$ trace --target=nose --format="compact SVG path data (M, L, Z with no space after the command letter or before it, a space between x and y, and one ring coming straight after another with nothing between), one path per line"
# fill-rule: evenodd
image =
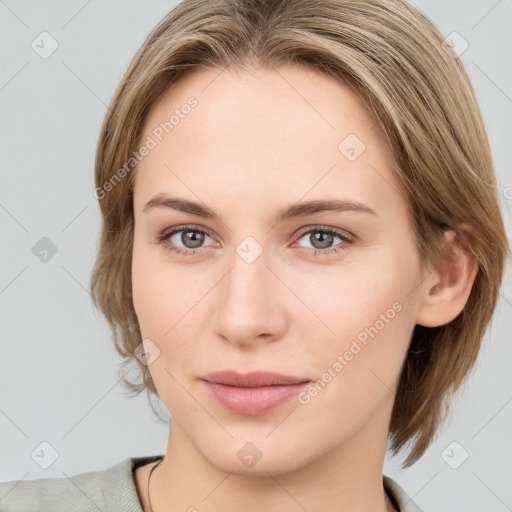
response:
M218 285L216 301L218 307L212 321L212 327L215 334L232 343L241 346L247 346L275 341L283 336L285 331L287 318L284 310L285 300L283 296L284 286L269 267L264 253L254 261L249 263L237 254L234 256L232 268Z

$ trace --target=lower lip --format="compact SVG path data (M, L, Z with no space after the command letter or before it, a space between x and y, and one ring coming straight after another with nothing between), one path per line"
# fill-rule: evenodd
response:
M295 396L310 383L306 382L290 385L280 385L256 387L238 387L203 381L213 397L220 405L236 414L251 416L261 415L277 407Z

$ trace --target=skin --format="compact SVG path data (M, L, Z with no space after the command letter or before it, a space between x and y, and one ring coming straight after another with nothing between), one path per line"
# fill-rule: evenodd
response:
M477 270L475 258L463 251L441 272L422 268L413 236L409 211L400 183L391 166L391 152L376 123L359 98L344 85L311 69L284 65L276 70L197 70L187 75L155 105L145 122L143 139L193 95L199 103L141 162L137 171L134 193L135 230L132 265L133 299L143 338L149 338L161 352L149 366L157 391L172 417L164 461L152 475L150 489L153 512L174 510L227 511L387 511L382 474L390 417L401 370L415 324L439 326L455 318L465 305ZM250 417L229 412L212 400L199 377L221 369L273 371L318 381L365 327L371 326L397 302L402 308L307 405L293 399L263 415ZM377 214L354 211L318 213L275 223L273 218L281 207L302 201L328 198L349 199L369 205ZM161 193L199 202L217 212L222 222L163 207L142 212L147 201ZM176 246L196 252L190 255L175 255L156 240L163 229L192 224L209 233L196 249L182 231L171 238ZM345 243L334 235L331 245L315 246L314 234L327 226L354 236L356 241L337 253L314 255L314 249L325 251ZM349 161L337 148L347 134L355 134L367 147L355 161ZM250 265L235 250L250 235L264 250ZM263 456L252 468L243 465L236 454L248 441L254 444ZM151 464L135 470L136 485L145 510L149 510L146 484Z

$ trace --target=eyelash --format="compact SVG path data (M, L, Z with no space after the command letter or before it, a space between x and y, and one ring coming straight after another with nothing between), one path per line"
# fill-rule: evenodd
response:
M324 250L314 249L310 249L314 255L326 256L336 253L340 253L346 250L346 246L354 243L353 239L348 237L338 230L330 227L317 226L302 232L298 235L298 239L302 238L303 236L311 233L318 232L335 236L341 239L344 243L340 246L339 244L333 248ZM191 255L198 250L184 249L179 248L172 244L169 244L169 239L175 234L185 231L197 233L203 235L210 236L209 233L195 226L181 226L178 228L166 229L159 234L157 238L157 243L165 246L170 252L180 255Z

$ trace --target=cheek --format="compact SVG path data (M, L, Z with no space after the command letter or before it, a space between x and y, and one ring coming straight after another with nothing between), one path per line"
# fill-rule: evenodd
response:
M165 369L172 372L181 365L185 369L191 360L197 356L198 332L208 327L204 325L205 319L201 313L200 300L207 290L198 279L191 278L191 273L170 264L166 259L162 251L134 244L132 263L132 289L134 306L143 339L148 338L156 344L162 357L156 359L150 368L152 374Z
M414 310L409 293L417 271L413 257L407 263L395 255L382 255L370 267L334 269L331 275L324 277L321 282L325 285L314 288L309 284L302 289L302 296L310 308L329 329L320 326L327 336L315 337L316 373L323 380L330 379L338 383L328 387L339 389L342 394L347 390L356 395L374 392L377 387L392 387L397 377L406 354L414 324Z
M142 336L154 339L158 343L165 335L178 321L180 317L184 315L183 307L187 302L186 297L191 291L180 279L183 274L175 270L164 257L164 249L150 244L136 233L133 249L132 260L132 287L133 303L140 327Z
M134 250L132 260L132 277L133 301L143 340L149 338L158 348L159 354L148 367L159 396L168 409L172 416L181 416L182 407L190 401L190 397L179 384L183 382L182 373L191 367L191 362L198 357L197 336L190 328L198 321L196 308L191 307L198 302L197 291L188 286L183 272L178 271L154 256L155 251L150 251L134 243Z
M380 319L382 314L387 327L389 318L393 323L395 317L405 317L403 313L397 314L397 309L404 309L410 300L407 296L411 289L414 281L415 270L413 262L405 263L398 258L382 253L377 257L369 259L370 265L333 267L312 282L311 278L297 275L294 282L303 283L298 292L305 302L331 330L332 337L339 339L351 339L371 325L378 322L378 327L382 327Z
M163 265L137 269L133 274L133 302L143 336L149 337L153 336L164 343L168 340L175 337L185 329L195 328L200 325L201 319L198 315L201 309L200 303L202 296L206 294L208 289L205 285L195 284L187 273L167 267Z
M365 426L373 415L385 413L387 409L380 406L387 402L390 408L395 396L401 369L406 355L410 336L410 321L406 309L402 303L394 302L394 293L379 297L367 297L366 301L346 303L335 317L336 321L330 325L336 333L335 341L323 341L315 347L310 347L312 372L317 378L298 399L303 406L304 422L309 418L317 425L322 425L327 439L333 432L337 439L349 438Z

